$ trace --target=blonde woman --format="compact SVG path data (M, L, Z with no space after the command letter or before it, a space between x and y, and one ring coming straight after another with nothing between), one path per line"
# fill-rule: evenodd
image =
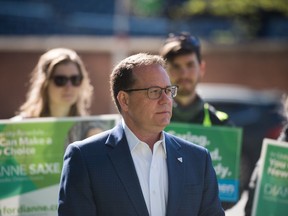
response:
M79 116L84 116L89 114L89 110L91 103L93 87L91 86L89 77L82 61L75 51L65 48L56 48L50 50L42 55L31 75L30 86L27 96L26 102L22 105L17 113L18 114L14 119L45 117L56 117Z

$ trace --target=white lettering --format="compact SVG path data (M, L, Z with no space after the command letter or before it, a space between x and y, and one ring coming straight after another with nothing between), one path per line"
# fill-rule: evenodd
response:
M26 174L26 168L24 164L20 165L13 166L15 165L1 166L0 169L0 177L9 176L15 176L13 175L20 176L25 176Z
M3 154L6 156L24 155L34 155L35 153L35 149L33 148L24 148L26 147L20 148L13 148L7 147L3 149Z
M215 166L214 167L216 174L218 177L223 178L228 177L226 176L231 176L231 172L229 171L229 167L226 167L224 166L220 163Z
M235 186L230 184L220 184L218 185L219 187L219 191L222 193L229 194L233 194L235 191Z
M29 167L29 174L33 175L42 174L56 174L61 172L61 167L59 163L41 163L37 164L30 164Z
M265 195L269 195L275 197L287 199L288 197L288 187L283 186L273 185L268 183L264 185L264 193Z

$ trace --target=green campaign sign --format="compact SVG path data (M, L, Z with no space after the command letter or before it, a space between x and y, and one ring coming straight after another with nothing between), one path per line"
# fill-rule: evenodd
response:
M72 142L84 139L92 135L111 128L119 121L120 115L104 115L82 118L77 117L65 118L52 118L32 119L20 121L0 121L0 216L24 216L57 215L57 205L59 184L63 161L63 157L66 147Z
M264 139L261 154L259 167L260 171L259 181L258 179L253 205L252 216L261 216L265 215L270 216L283 216L288 214L288 143L269 139Z
M164 129L170 133L182 138L193 143L200 145L208 149L210 153L212 160L213 165L217 176L219 188L219 193L221 201L237 201L239 197L239 169L241 149L242 137L242 129L233 127L214 126L210 127L205 127L201 125L191 124L176 123L172 123Z

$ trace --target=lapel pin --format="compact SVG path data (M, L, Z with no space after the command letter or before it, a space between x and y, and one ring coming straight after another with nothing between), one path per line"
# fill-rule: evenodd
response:
M181 164L183 161L182 157L179 157L180 158L177 158L179 162L180 160Z

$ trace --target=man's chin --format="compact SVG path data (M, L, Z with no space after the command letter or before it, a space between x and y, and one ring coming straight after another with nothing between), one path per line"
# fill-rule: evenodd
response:
M188 96L194 93L195 89L192 85L183 86L179 85L180 87L177 92L177 95L182 96Z
M187 90L183 91L179 91L177 92L177 96L184 97L191 96L189 95L193 94L193 91L192 90L188 91L189 90L185 91Z
M159 126L163 128L163 129L168 125L170 124L170 118L168 119L162 119L160 123L159 122Z

